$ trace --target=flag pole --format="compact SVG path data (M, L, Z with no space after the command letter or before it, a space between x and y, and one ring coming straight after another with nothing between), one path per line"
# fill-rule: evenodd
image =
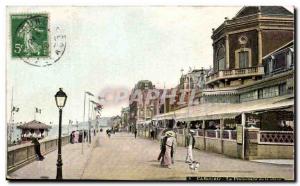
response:
M37 108L35 106L34 113L34 120L36 120L36 110Z

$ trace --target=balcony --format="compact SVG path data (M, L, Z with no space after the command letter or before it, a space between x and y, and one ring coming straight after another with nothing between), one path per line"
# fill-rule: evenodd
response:
M210 75L211 76L206 77L206 84L209 84L215 81L221 80L224 79L239 78L251 76L260 76L264 75L264 67L260 66L262 67L253 67L238 69L220 70L215 73Z

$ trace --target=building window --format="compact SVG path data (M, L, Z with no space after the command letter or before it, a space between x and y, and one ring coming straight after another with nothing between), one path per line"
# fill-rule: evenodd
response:
M264 98L267 98L274 97L279 95L279 88L278 86L274 86L272 87L265 88L263 89L263 93L262 97Z
M290 49L287 53L287 68L291 68L293 65L293 54L291 50Z
M263 89L259 89L258 92L258 99L262 99L263 97Z
M249 65L249 52L247 51L241 51L243 52L239 52L239 68L247 68Z
M226 66L225 61L225 48L222 44L218 50L217 49L217 53L216 57L217 55L217 60L218 70L225 70L225 64Z
M251 49L249 48L241 48L235 51L235 67L236 69L243 68L247 68L252 66L251 55Z
M284 53L279 53L281 54L277 54L275 58L275 62L274 67L273 67L275 71L280 70L281 70L285 69L287 65L286 64L286 60L287 62L286 58L286 54Z
M264 70L266 75L270 74L272 71L273 65L273 61L272 56L270 59L269 57L266 61L265 65L264 66Z
M284 84L280 84L279 87L279 95L283 95L287 93L286 83L282 83Z
M204 98L202 99L205 99L199 102L203 103L235 103L239 102L239 98L238 96L224 95L220 95L216 96L207 96Z
M240 102L243 102L250 101L258 99L258 91L253 91L245 93L244 93L240 95Z
M268 64L269 71L267 72L272 73L273 69L274 56L271 56L271 58Z

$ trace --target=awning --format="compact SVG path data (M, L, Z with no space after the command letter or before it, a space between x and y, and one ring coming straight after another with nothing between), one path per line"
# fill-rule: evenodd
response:
M242 113L250 113L258 111L263 111L268 110L285 108L289 107L293 107L294 103L294 96L288 95L276 97L266 99L262 99L240 103L232 104L234 103L207 103L183 108L179 110L161 115L156 116L156 120L160 118L165 119L169 117L174 119L177 121L184 121L203 120L226 119L232 119Z
M241 114L239 113L225 113L223 114L215 114L209 115L197 116L193 116L186 118L187 117L177 118L176 121L187 121L204 120L214 120L222 118L225 119L233 119L237 116Z

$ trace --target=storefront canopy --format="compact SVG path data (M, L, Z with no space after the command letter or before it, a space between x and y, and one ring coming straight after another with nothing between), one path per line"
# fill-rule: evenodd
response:
M185 121L204 120L227 119L232 119L244 112L245 113L250 113L260 111L264 111L283 108L292 107L294 104L294 97L290 95L285 95L287 96L283 96L266 99L262 99L240 103L232 104L234 103L208 103L187 107L171 112L160 115L155 116L155 120L171 119L175 119L177 121Z

